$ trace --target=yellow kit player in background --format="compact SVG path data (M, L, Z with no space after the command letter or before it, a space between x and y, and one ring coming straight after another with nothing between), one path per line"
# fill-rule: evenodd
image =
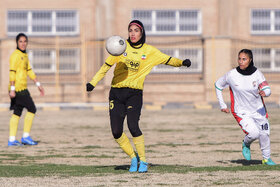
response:
M21 146L22 144L31 145L37 145L38 142L35 142L29 135L34 117L36 112L36 108L34 103L27 89L27 76L29 76L34 82L37 86L42 97L44 94L44 90L39 81L37 81L35 73L32 71L26 50L28 42L28 39L26 35L22 33L19 33L16 38L17 48L13 53L10 58L10 72L9 77L10 81L9 88L9 95L11 99L11 104L10 109L14 111L12 116L10 120L10 131L9 135L8 146ZM21 139L21 143L16 139L16 135L20 116L21 116L24 107L29 112L27 112L24 120L24 124L23 135Z
M113 136L121 148L131 159L131 165L129 171L134 172L138 171L139 173L147 172L148 168L148 164L145 157L144 137L139 127L138 121L139 122L143 100L143 85L145 78L155 65L163 64L177 67L182 66L190 67L191 63L190 59L182 60L171 57L162 53L154 47L145 43L146 38L143 24L139 20L134 20L129 23L128 32L129 37L127 41L127 49L121 56L109 56L106 61L90 82L87 85L87 91L92 91L97 84L105 75L108 70L115 64L114 76L111 84L111 88L109 96L110 112L110 123ZM135 152L127 136L123 131L123 123L126 116L129 130L133 137L133 141L137 152ZM140 161L139 168L138 165L139 160Z

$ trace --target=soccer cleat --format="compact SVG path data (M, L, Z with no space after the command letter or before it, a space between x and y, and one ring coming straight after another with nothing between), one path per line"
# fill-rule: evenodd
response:
M19 141L15 140L13 141L8 141L8 146L22 146L22 145Z
M244 142L242 144L242 153L245 159L247 160L251 160L251 157L250 146L246 146Z
M271 160L271 158L267 159L263 159L262 161L262 164L267 165L271 165L269 166L276 165L276 163Z
M137 158L138 157L134 157L131 159L131 163L130 167L129 172L137 172L138 163Z
M22 144L27 145L36 145L39 143L35 141L29 136L25 138L22 137L21 140Z
M147 172L148 168L148 163L143 161L140 161L140 163L138 171L139 173L143 173Z

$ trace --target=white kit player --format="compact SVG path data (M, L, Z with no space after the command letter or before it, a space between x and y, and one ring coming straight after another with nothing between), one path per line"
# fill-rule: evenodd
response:
M270 96L271 92L270 88L263 75L254 65L253 60L253 55L251 50L247 49L242 49L238 55L238 67L231 70L223 76L218 79L215 84L216 93L220 106L222 112L228 113L230 112L225 103L223 99L222 93L223 89L229 86L230 91L231 105L231 111L234 117L235 118L245 134L246 134L242 144L242 154L246 160L251 160L251 156L250 147L251 143L257 139L259 139L259 142L262 153L263 158L262 163L268 165L276 165L270 158L271 151L270 150L270 128L267 112L262 98Z

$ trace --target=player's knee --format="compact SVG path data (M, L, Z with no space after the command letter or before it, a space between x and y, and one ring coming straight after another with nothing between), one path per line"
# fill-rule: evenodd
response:
M23 109L14 109L14 114L20 117L22 114Z
M28 108L28 112L34 113L35 114L37 110L38 109L34 106L30 108Z
M138 131L132 132L131 133L133 137L138 137L142 135L142 133L140 129Z
M121 137L123 132L124 131L122 131L118 129L114 129L116 130L112 130L112 134L115 140L116 139L117 139Z
M248 137L253 140L255 140L259 138L260 134L258 131L251 131L253 132L249 132Z
M133 127L129 126L129 130L131 134L133 137L137 137L142 135L142 133L138 125Z

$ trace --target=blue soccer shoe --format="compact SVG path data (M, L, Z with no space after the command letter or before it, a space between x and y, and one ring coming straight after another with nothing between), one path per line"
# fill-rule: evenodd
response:
M140 161L140 163L138 171L140 173L144 173L148 171L148 163L143 161Z
M15 140L13 141L8 141L8 146L22 146L22 145L19 141Z
M36 145L39 143L35 141L29 136L25 138L22 137L21 139L21 143L25 145Z
M129 172L137 172L138 166L138 162L137 157L133 157L131 160L131 164L130 167Z
M269 166L276 165L276 163L271 160L271 158L267 159L263 159L262 161L262 164L267 165L271 165Z

